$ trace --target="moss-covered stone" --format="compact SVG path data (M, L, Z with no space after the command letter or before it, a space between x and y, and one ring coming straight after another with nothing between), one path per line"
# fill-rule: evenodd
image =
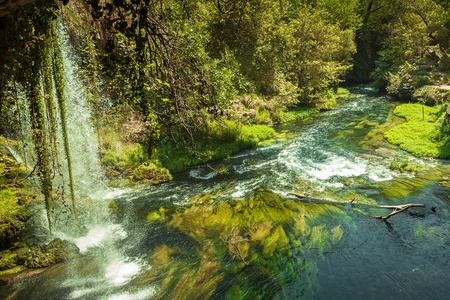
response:
M43 268L62 262L69 260L79 255L79 249L72 243L60 239L56 239L46 245L42 246L30 246L26 244L19 244L14 248L0 252L0 271L2 271L16 268L22 270L23 267L30 268Z
M140 166L133 170L133 179L136 181L140 181L146 184L158 184L164 182L172 181L172 177L168 170L164 168L160 168L155 165L150 163L151 164L141 164Z

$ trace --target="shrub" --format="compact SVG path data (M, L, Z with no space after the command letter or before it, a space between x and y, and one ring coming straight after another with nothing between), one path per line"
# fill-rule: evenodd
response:
M388 83L386 89L389 94L396 96L403 100L410 99L414 91L415 83L416 76L419 68L415 65L407 62L400 67L397 73L389 73L388 78Z
M103 164L107 166L114 166L118 164L118 161L116 157L110 154L106 154L108 155L103 156L102 161Z
M435 105L450 102L450 90L441 89L436 87L430 86L424 86L414 92L413 96L413 100L417 101L423 104L430 105Z

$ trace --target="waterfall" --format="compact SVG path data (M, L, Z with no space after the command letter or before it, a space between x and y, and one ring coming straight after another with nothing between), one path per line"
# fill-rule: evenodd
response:
M82 222L82 230L77 230L78 226L59 224L58 231L55 231L55 235L76 244L82 253L90 257L99 267L87 278L75 272L63 284L74 288L68 298L80 298L107 293L115 294L120 290L120 286L135 277L148 264L144 259L128 257L122 243L129 235L122 224L116 224L111 217L108 206L110 199L125 191L109 188L104 180L104 176L99 159L99 142L94 128L92 104L89 100L89 95L80 77L79 63L80 58L76 55L64 25L61 21L58 25L58 43L61 49L65 76L65 100L67 124L67 135L69 140L77 206L81 222L74 223L78 225ZM153 288L146 293L145 297L153 293ZM60 140L62 140L62 133L58 133ZM64 170L68 166L63 166Z
M63 23L59 21L58 28L58 42L61 48L66 86L65 85L67 127L67 131L72 159L72 170L74 178L76 196L95 198L100 197L108 192L108 188L103 180L104 176L99 159L99 144L97 136L94 130L92 106L89 102L88 93L85 88L79 75L78 61L81 59L76 56L68 35Z

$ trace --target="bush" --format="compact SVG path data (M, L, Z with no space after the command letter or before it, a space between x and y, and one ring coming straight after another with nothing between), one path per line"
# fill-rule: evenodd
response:
M411 98L413 94L415 87L415 82L418 70L417 65L406 63L400 67L398 72L393 74L389 72L388 79L388 84L386 88L389 94L396 96L403 100L406 100Z
M436 87L430 86L424 86L414 92L413 96L413 100L417 101L423 104L430 105L435 105L450 102L450 90L441 89Z

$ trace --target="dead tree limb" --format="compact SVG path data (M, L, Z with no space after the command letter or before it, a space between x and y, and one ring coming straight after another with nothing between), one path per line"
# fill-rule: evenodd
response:
M397 214L405 211L412 207L425 207L425 205L421 204L407 204L395 206L387 206L381 205L381 206L365 204L356 204L361 206L377 208L392 209L392 213L391 213L386 216L379 216L373 217L373 218L385 220ZM342 205L349 204L354 205L355 198L353 198L353 199L347 202L336 202L325 199L318 199L313 202L316 203L320 204L320 201L324 201L328 204ZM289 195L291 195L295 196L300 199L305 198L305 195L296 193L289 193ZM312 199L307 199L310 200Z
M241 238L238 233L236 228L232 227L225 238L220 238L223 243L227 248L230 254L233 254L232 259L239 257L242 262L243 262L245 266L251 265L247 262L246 262L239 248L238 249L238 244L241 242L247 242L250 240L242 238Z
M396 214L403 212L412 207L425 207L425 205L421 204L404 204L406 205L392 206L377 206L380 208L393 209L392 213L391 213L386 216L378 216L374 218L378 219L386 220L388 219Z

